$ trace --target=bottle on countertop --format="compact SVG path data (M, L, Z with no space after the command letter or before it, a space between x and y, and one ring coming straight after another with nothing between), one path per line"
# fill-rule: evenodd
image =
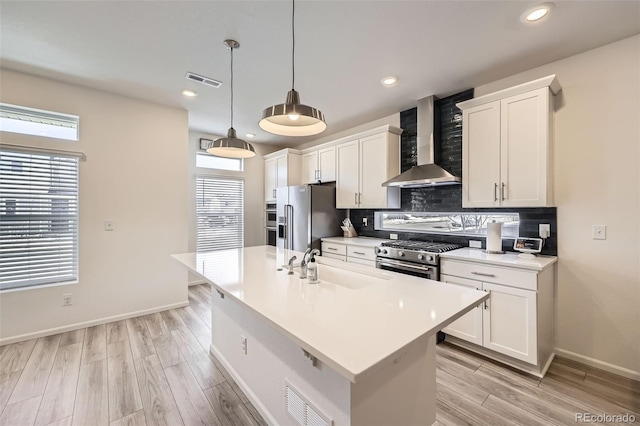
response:
M319 282L318 271L318 266L314 257L312 256L308 264L307 269L307 279L309 284L316 284Z

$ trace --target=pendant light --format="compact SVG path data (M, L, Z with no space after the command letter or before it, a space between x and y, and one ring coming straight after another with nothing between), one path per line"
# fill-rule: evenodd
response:
M259 124L262 129L268 132L279 135L288 136L305 136L314 135L323 132L326 128L323 112L313 107L300 104L300 99L299 94L295 89L295 0L292 0L292 68L292 89L288 92L285 103L272 106L265 109L263 113L263 117Z
M235 158L249 158L256 155L254 147L249 143L236 137L236 132L233 126L233 102L234 98L233 85L233 50L239 48L239 42L229 39L224 41L225 46L231 51L231 126L228 131L227 137L217 139L217 140L210 142L206 148L207 152L218 157Z

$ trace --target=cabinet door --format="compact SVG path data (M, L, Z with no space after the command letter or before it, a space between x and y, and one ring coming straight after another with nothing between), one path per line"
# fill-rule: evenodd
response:
M276 187L284 187L289 186L288 179L288 160L287 155L276 158L276 170L277 174L276 183Z
M265 202L275 201L276 197L275 190L277 182L277 166L275 158L265 160Z
M547 166L549 162L548 142L549 138L549 95L548 88L544 88L503 99L500 106L501 116L501 191L504 184L504 189L501 195L503 207L534 207L547 205Z
M483 346L487 348L531 364L537 364L537 353L536 292L483 282L483 289L490 292L490 298L487 304L487 309L483 309Z
M482 328L483 314L483 305L480 305L461 317L442 330L445 333L470 342L475 344L482 345L483 341L483 332ZM478 290L482 290L482 282L473 280L445 275L441 275L440 281L449 284Z
M463 207L493 207L500 206L500 100L463 110L463 175L462 179Z
M380 185L387 180L388 158L387 154L388 150L386 133L366 137L360 140L360 183L359 208L387 208L387 188Z
M336 149L334 145L330 147L321 149L318 152L318 164L319 174L318 179L324 182L330 182L336 180Z
M302 163L301 167L302 171L301 173L302 177L302 184L310 184L315 183L318 179L318 151L314 151L302 155Z
M354 208L358 206L359 180L359 144L358 140L342 143L336 147L337 164L336 189L336 208Z

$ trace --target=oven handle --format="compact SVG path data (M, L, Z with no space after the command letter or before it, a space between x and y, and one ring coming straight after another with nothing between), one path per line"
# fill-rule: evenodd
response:
M376 268L379 265L395 267L399 269L411 270L415 271L424 272L433 272L436 267L430 266L425 266L411 265L404 262L399 262L387 259L383 260L380 258L376 258Z

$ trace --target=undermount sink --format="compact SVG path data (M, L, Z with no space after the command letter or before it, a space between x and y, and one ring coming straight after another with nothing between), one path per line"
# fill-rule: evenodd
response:
M374 272L370 273L360 272L353 271L332 266L325 264L318 264L318 272L320 283L329 283L356 290L357 289L361 289L376 284L383 283L390 279L389 277L383 274Z

